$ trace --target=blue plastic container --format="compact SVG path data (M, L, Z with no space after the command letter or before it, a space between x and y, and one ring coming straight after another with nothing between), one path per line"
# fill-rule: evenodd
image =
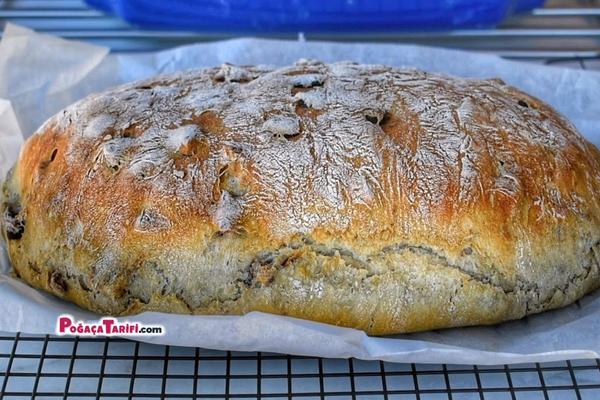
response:
M541 5L545 0L327 0L121 0L86 0L89 5L120 16L125 20L141 28L233 33L318 32L326 33L341 32L430 31L463 28L480 28L493 27L510 14L527 10Z

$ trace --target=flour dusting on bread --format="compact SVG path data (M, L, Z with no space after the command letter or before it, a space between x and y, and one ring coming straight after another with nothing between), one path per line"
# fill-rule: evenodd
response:
M380 65L361 65L350 62L329 64L301 59L296 65L280 68L229 65L156 77L89 96L49 119L28 142L4 190L2 223L15 269L24 280L97 311L119 314L148 310L201 313L238 313L259 309L355 327L374 333L391 333L501 321L568 304L600 284L597 253L600 240L600 158L598 150L584 140L571 124L544 103L498 80L466 79Z

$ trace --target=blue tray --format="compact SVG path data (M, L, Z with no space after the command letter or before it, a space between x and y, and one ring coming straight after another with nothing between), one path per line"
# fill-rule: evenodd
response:
M133 25L150 29L188 30L203 32L249 33L306 32L378 32L408 30L419 31L493 27L509 15L542 5L544 0L334 0L170 0L85 0L89 5L119 16Z

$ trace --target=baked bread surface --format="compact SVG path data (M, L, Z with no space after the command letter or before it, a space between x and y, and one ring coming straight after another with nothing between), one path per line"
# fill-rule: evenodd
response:
M600 153L568 122L544 103L498 80L463 79L377 65L331 64L303 60L287 68L224 66L163 76L130 84L87 97L48 120L25 144L2 189L2 230L15 273L26 282L101 314L126 315L148 310L200 314L240 314L256 310L357 328L376 335L499 322L566 305L599 286Z

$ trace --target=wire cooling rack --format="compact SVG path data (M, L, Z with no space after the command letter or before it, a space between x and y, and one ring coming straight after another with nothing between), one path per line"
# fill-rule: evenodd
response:
M294 399L414 399L421 400L448 399L511 400L600 399L600 360L575 360L562 362L491 366L402 364L371 361L315 358L266 353L225 352L202 349L152 345L121 339L79 338L0 333L0 399L211 399ZM462 31L430 34L391 34L384 36L324 37L316 39L367 40L417 43L491 52L505 56L567 67L600 70L600 0L547 0L547 7L509 20L499 29L487 31ZM79 0L0 0L0 29L7 20L44 32L108 46L114 51L135 51L154 50L197 41L224 38L218 35L138 31L115 19L88 8Z
M404 364L352 359L327 359L267 353L228 352L191 348L153 345L120 339L75 338L22 335L0 335L0 362L2 385L1 399L95 399L104 398L243 399L275 398L282 399L440 399L600 399L600 360L579 360L560 362L493 366Z
M559 59L573 57L600 58L600 0L546 0L546 5L527 14L511 17L497 29L485 30L464 29L447 32L399 32L348 34L343 32L335 34L305 34L306 40L370 41L399 43L410 43L457 48L494 53L513 58L538 59ZM231 38L227 33L209 32L202 33L163 31L145 31L129 26L119 19L105 15L86 6L83 0L0 0L0 29L5 21L11 21L39 31L110 47L114 51L143 51L156 50L194 42ZM279 35L268 36L295 40L298 36L293 34Z

